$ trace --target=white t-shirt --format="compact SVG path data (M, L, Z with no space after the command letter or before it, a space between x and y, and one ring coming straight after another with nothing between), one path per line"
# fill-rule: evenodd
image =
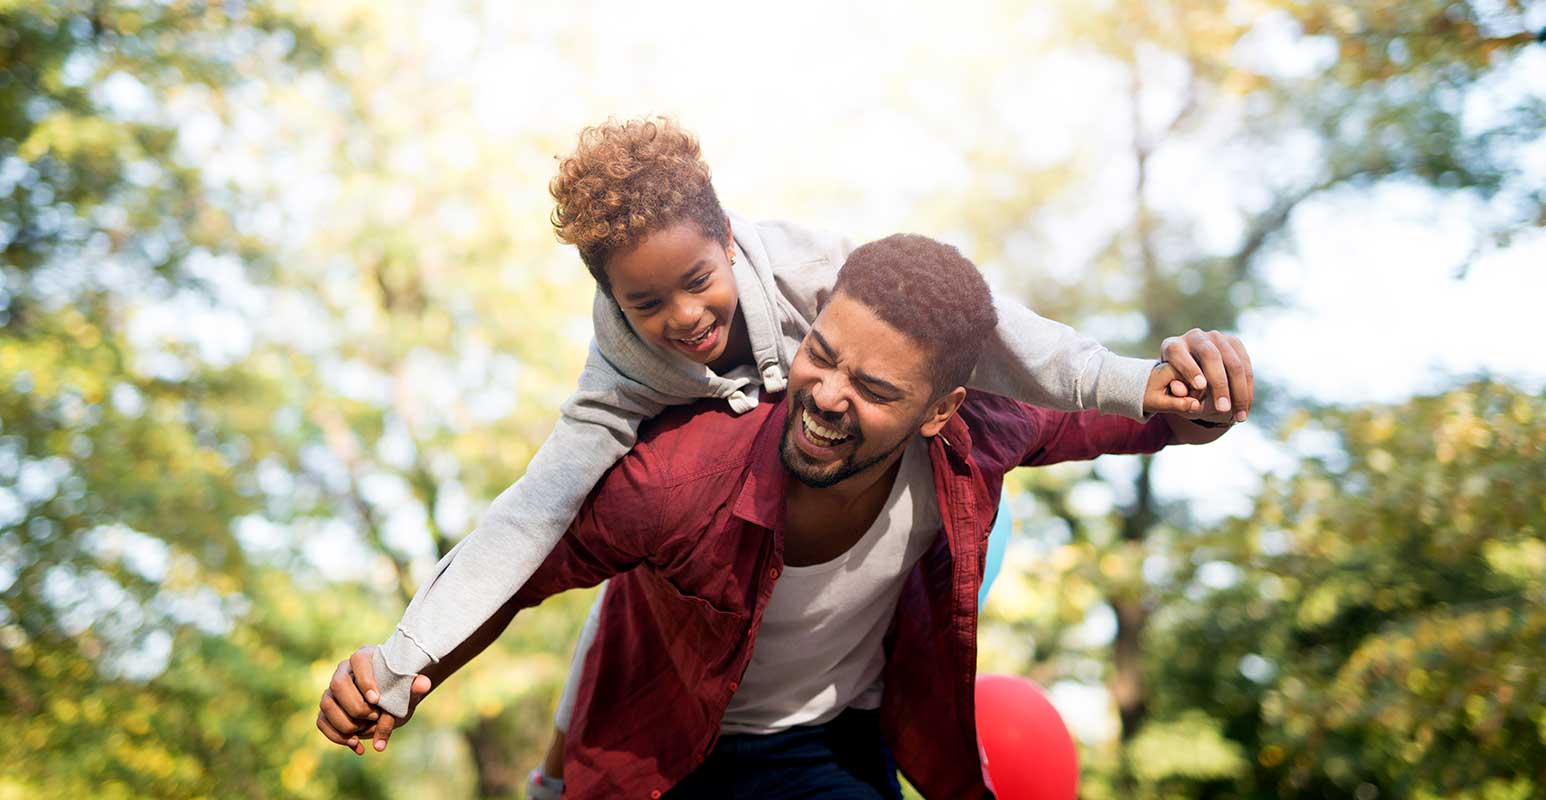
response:
M850 550L828 562L807 566L785 566L765 609L751 661L721 722L721 732L767 734L799 725L818 725L834 718L847 708L879 708L881 700L881 677L884 665L883 638L890 624L904 580L939 533L940 523L926 441L919 437L907 446L892 490L873 524Z

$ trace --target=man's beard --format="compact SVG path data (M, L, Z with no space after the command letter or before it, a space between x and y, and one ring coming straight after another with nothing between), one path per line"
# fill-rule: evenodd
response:
M865 440L861 432L852 430L853 442L850 454L833 467L819 468L809 462L809 458L794 441L794 426L802 424L800 418L802 411L809 411L817 420L830 419L815 410L808 391L800 391L793 395L782 438L780 450L782 463L797 480L811 488L824 489L841 482L885 460L910 441L915 425L907 427L907 432L890 446L873 456L857 460Z

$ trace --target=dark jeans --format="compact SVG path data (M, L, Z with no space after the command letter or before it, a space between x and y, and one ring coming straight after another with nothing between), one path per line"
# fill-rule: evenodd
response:
M824 798L843 800L898 800L901 796L894 760L880 733L878 711L849 709L824 725L795 727L776 734L762 735L739 734L722 736L704 763L664 796L670 800L722 800Z

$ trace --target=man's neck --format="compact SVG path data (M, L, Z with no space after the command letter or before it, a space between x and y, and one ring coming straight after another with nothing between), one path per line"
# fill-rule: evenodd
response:
M815 488L791 479L786 496L785 563L791 566L805 566L829 561L850 549L874 523L892 490L909 442L887 459L830 487Z

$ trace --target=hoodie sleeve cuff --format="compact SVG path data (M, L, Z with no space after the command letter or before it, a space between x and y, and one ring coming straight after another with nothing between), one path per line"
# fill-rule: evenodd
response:
M380 698L377 705L388 713L400 718L406 716L409 708L411 685L414 677L433 661L417 644L400 630L396 630L388 640L375 651L372 665Z
M1096 378L1094 390L1096 408L1103 414L1115 414L1145 423L1151 416L1144 413L1143 402L1150 375L1159 362L1154 359L1130 358L1108 352L1103 355L1100 371Z

